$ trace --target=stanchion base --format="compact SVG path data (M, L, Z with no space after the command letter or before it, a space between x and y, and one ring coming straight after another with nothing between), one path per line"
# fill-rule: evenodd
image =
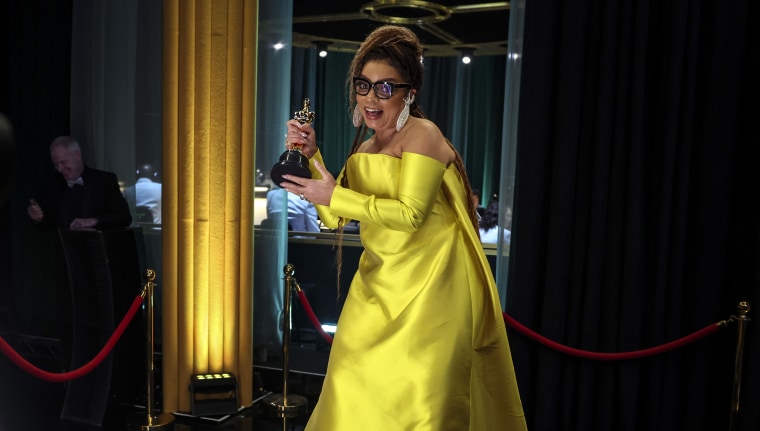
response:
M156 415L149 415L144 413L135 416L129 424L129 430L134 431L170 430L174 430L174 416L170 413L160 413Z
M299 395L289 394L285 396L281 393L277 394L272 394L268 396L262 401L266 412L271 416L276 417L293 417L300 416L308 412L308 400L304 397Z

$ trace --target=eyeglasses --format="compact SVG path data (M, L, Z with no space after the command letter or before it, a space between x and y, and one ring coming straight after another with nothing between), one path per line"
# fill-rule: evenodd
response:
M359 95L365 96L369 93L370 89L374 90L376 96L380 99L389 99L392 95L395 88L412 88L412 85L407 83L396 83L384 81L380 81L373 83L366 79L361 77L354 77L353 80L355 92Z

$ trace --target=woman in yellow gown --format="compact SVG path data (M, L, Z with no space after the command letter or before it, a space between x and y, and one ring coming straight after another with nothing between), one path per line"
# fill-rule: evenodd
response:
M288 121L288 146L303 145L303 153L309 157L312 180L286 176L282 187L316 204L321 220L332 229L347 220L360 220L363 252L337 325L323 388L305 430L312 431L499 431L526 430L525 421L495 283L478 236L477 219L461 157L433 123L426 119L414 101L423 79L422 48L413 32L400 26L382 26L367 37L352 62L348 84L354 109L354 123L359 129L351 152L337 180L324 168L311 125ZM375 132L364 141L367 129Z

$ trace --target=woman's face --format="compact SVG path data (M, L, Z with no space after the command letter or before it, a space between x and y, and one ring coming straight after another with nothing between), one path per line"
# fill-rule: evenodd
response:
M409 88L394 88L389 99L381 99L377 97L375 89L371 89L366 95L356 94L357 103L368 127L376 131L391 129L395 130L397 118L404 107L403 98L413 90ZM360 76L371 83L377 83L381 81L398 84L406 83L396 69L384 61L370 61L364 65ZM375 88L379 91L379 84Z

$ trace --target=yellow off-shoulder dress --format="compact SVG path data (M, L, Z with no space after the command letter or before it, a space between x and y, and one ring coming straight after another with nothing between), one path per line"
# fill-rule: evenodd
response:
M321 395L306 427L308 431L510 431L526 430L526 426L495 283L480 242L467 214L467 197L457 169L423 155L405 152L401 158L378 154L356 153L350 157L343 172L348 176L350 189L337 186L329 206L317 206L320 217L328 226L335 227L339 216L360 221L360 235L364 249L338 322ZM317 179L320 175L313 167L313 160L322 160L318 152L312 160L312 172Z

